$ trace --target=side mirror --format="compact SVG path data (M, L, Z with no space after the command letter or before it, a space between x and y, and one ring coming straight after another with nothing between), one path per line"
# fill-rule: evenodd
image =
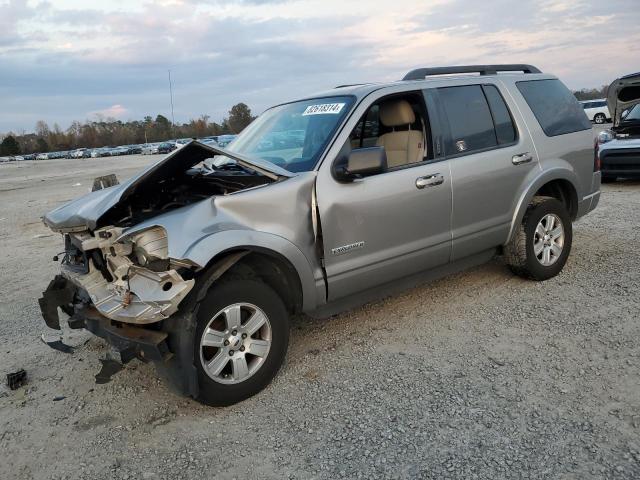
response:
M351 151L345 165L336 172L340 181L351 181L356 178L364 177L381 173L387 170L387 157L384 147L377 146L375 147L368 147L356 149Z

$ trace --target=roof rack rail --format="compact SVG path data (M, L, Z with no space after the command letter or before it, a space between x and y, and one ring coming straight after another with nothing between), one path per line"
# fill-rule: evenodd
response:
M359 86L368 85L368 83L355 83L353 84L345 84L334 87L336 89L340 88L353 87Z
M402 81L415 80L422 80L428 76L467 73L478 73L481 75L494 75L499 72L520 71L526 74L535 73L542 73L539 69L534 66L525 64L503 64L501 65L473 65L459 66L441 67L421 68L415 69L406 74Z

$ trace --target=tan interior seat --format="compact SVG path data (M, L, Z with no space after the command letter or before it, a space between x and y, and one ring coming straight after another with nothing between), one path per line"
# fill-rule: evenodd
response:
M415 121L415 115L411 106L406 100L392 100L384 103L380 105L379 117L382 124L387 127L393 128L393 131L380 136L377 141L377 145L385 147L388 167L394 167L422 161L424 156L425 148L424 140L422 131L411 130L411 126ZM404 127L402 130L396 131L397 127Z

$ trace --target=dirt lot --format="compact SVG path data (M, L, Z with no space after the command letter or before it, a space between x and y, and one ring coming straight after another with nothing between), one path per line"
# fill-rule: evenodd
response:
M36 300L58 267L50 258L61 250L61 238L45 229L38 218L53 207L88 190L92 177L115 171L122 180L153 158L149 157L121 157L117 159L67 160L0 165L0 296L0 374L24 367L30 376L28 386L14 392L0 386L0 479L35 479L320 478L512 478L595 479L640 478L640 182L623 182L604 186L600 208L575 224L573 252L562 275L539 284L514 277L500 260L323 321L300 318L293 323L290 354L276 381L258 396L228 409L207 408L172 393L158 378L152 366L133 361L108 384L95 385L94 377L107 350L102 341L77 331L69 341L78 347L72 355L51 350L38 339L43 327Z

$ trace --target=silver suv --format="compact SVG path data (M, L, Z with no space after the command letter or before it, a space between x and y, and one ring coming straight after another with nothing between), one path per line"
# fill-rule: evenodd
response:
M600 194L600 174L595 163L591 126L578 102L559 80L528 65L488 65L421 69L409 72L401 81L382 84L347 85L269 109L244 130L226 150L193 141L123 183L104 188L100 180L95 183L97 190L45 215L44 224L64 235L65 249L60 274L53 279L39 302L48 327L61 329L58 308L68 315L71 328L85 328L104 338L120 352L123 361L135 358L155 361L160 371L184 392L209 405L229 405L263 390L277 372L287 353L290 316L300 312L323 317L412 285L488 261L500 253L516 274L535 280L545 280L560 273L572 248L572 222L596 207Z

